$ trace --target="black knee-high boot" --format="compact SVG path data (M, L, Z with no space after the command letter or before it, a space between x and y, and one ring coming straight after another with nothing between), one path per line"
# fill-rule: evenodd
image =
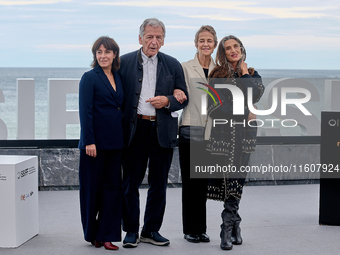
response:
M224 209L221 214L222 220L220 238L221 236L221 243L220 245L221 249L226 250L231 250L233 246L232 238L232 234L235 222L238 209L238 205L239 201L231 195L224 203Z
M236 215L233 227L231 240L234 245L241 245L243 240L242 239L241 234L241 230L240 226L241 218L238 212L238 208L237 207ZM239 201L238 202L239 204Z

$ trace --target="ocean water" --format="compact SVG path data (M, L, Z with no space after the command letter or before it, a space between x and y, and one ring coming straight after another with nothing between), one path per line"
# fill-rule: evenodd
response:
M47 84L48 78L81 78L82 74L91 68L0 68L0 89L4 97L4 102L0 102L0 122L3 121L7 128L8 135L7 139L16 139L17 125L16 112L17 105L16 90L17 78L33 78L35 82L35 139L47 139L47 113L48 109L47 102ZM264 80L265 86L271 81L280 78L312 78L325 79L329 78L334 79L340 79L340 70L291 70L257 69ZM320 102L312 103L311 110L320 120L320 113L323 108L324 100L324 88L320 85L316 85L320 96ZM78 95L71 94L67 96L67 110L78 110ZM79 125L67 125L67 139L75 139L79 138ZM260 101L260 109L262 107ZM289 133L284 135L291 135Z

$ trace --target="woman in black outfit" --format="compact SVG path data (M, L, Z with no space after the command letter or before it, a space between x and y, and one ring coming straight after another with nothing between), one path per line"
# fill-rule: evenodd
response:
M120 64L119 53L119 48L117 44L112 38L106 37L99 37L92 47L93 59L92 65L93 69L87 72L82 77L79 86L79 109L81 132L79 144L80 154L79 174L81 218L85 240L92 243L97 248L103 246L109 250L118 250L119 247L111 243L121 241L122 194L121 181L121 159L123 143L122 116L121 108L123 100L123 91L120 77L117 73Z
M233 100L237 100L231 93L230 89L222 88L215 88L221 99L221 102L214 103L210 97L208 100L208 115L213 119L224 119L229 122L224 125L218 125L212 127L211 134L207 147L212 162L217 163L222 166L231 166L238 170L243 166L248 165L250 154L255 149L256 141L256 128L252 127L257 125L249 121L257 117L247 108L248 97L252 97L254 103L258 102L264 92L261 77L253 68L248 68L245 62L246 56L246 51L242 43L237 37L231 35L223 38L219 44L216 57L216 67L210 74L210 85L214 87L217 84L230 84L236 86L243 91L244 99L244 115L233 115ZM238 212L239 205L246 176L241 173L236 173L234 176L229 173L225 173L222 179L211 179L208 188L208 198L224 202L224 210L222 211L221 238L220 249L227 250L232 249L233 244L240 245L242 242L240 226L241 218ZM252 88L252 94L248 94L248 88Z

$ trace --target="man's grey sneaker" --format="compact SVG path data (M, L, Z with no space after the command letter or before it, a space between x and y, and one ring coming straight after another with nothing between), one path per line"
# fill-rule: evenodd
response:
M123 247L126 248L134 248L138 246L138 244L140 241L138 233L136 233L128 232L125 237L123 241Z
M160 246L166 246L170 244L170 241L159 234L159 232L142 232L141 235L140 241L145 243L149 243Z

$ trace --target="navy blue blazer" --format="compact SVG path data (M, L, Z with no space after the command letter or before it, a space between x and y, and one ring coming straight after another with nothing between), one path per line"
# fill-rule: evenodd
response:
M78 148L85 149L85 146L91 144L95 144L97 150L102 150L121 149L123 146L122 111L121 109L124 96L120 76L115 72L113 73L116 85L116 92L112 87L107 77L101 67L97 65L96 67L89 71L84 73L80 81L79 88L79 111L81 131Z
M181 104L177 101L173 95L174 89L182 89L188 98L188 95L183 70L180 64L175 58L160 52L158 52L158 59L155 96L167 96L170 102L170 109L163 108L161 109L156 109L156 116L158 140L161 147L166 148L172 148L176 145L178 126L178 118L170 113L184 108L187 104L188 100ZM136 130L137 118L137 109L142 86L143 72L141 49L136 51L126 54L121 57L121 63L120 68L118 71L121 77L123 86L124 94L123 110L124 114L123 120L124 134L124 141L126 146L130 145Z

